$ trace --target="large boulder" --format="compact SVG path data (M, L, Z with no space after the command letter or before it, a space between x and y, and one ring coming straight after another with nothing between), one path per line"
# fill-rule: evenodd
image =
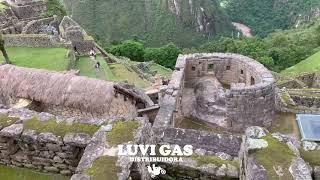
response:
M225 92L223 87L219 81L214 77L204 77L199 79L197 83L194 86L194 91L195 97L194 102L192 102L193 111L191 114L191 116L197 119L204 121L224 127L228 126L225 116L226 114L226 103Z

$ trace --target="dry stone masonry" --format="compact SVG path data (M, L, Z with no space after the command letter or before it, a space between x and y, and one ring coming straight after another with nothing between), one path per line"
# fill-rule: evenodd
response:
M155 126L164 126L173 125L175 117L183 116L195 118L206 122L212 124L220 126L236 131L242 131L247 127L254 125L270 126L275 110L275 88L273 76L265 67L254 60L244 56L235 54L230 54L214 53L212 54L203 54L181 55L177 60L176 66L171 79L166 89L162 90L162 105L156 118L155 122ZM213 92L212 88L217 90Z

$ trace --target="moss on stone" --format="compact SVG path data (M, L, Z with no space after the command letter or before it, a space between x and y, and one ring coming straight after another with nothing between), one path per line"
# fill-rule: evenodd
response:
M91 180L107 180L105 179L112 180L116 180L118 179L117 174L120 170L120 168L116 166L117 158L118 157L107 156L103 156L98 158L94 161L94 162L91 168L87 169L84 173L87 175L91 176Z
M114 123L111 131L106 134L107 138L107 142L111 145L117 145L134 140L134 130L138 128L139 127L139 123L136 121L119 121L115 123Z
M190 157L197 162L197 166L200 166L208 164L214 164L218 166L222 166L223 164L227 165L228 164L235 166L239 171L239 162L235 160L223 160L216 156L208 156L210 155L199 156L194 155L194 156Z
M19 118L10 117L7 115L1 114L0 117L0 128L3 127L1 128L9 126L15 123Z
M7 5L5 5L1 0L0 3L0 12L3 11L8 8Z
M302 158L308 163L312 166L320 166L320 150L310 151L305 151L302 149L300 149L300 153Z
M281 97L285 103L289 106L293 106L291 105L290 104L289 100L290 98L287 93L288 92L282 91L281 90L281 95L280 93Z
M267 171L267 175L268 179L279 179L278 175L276 173L274 169L275 168L281 167L282 169L284 174L280 179L284 179L288 180L293 178L292 177L289 171L289 168L291 163L295 157L294 153L292 152L286 144L280 142L276 139L271 136L272 135L268 135L262 138L268 142L268 147L260 150L255 151L255 156L257 163L263 166Z
M68 124L68 123L64 121L58 123L56 119L50 119L46 121L40 121L36 116L31 119L23 122L24 129L30 129L34 130L38 133L46 133L44 132L51 133L63 137L65 134L70 133L86 133L92 136L99 128L99 126L90 124L78 123Z

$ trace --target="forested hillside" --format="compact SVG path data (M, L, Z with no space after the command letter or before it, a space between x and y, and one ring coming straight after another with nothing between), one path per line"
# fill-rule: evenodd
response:
M254 37L256 38L245 38L235 39L223 37L216 41L212 41L208 43L203 45L200 49L195 51L212 52L229 52L242 54L253 58L257 60L263 64L271 70L279 72L287 68L296 64L310 56L315 53L319 51L320 43L320 22L314 22L307 25L300 26L299 28L288 30L279 30L275 32L270 34L264 38Z
M252 29L254 35L265 36L276 29L287 29L292 27L296 27L304 23L315 19L320 16L320 0L221 0L228 14L233 21L242 23L248 26Z
M217 0L127 0L63 0L68 14L85 28L93 36L103 42L109 42L137 38L146 42L147 46L158 46L167 44L171 42L183 47L189 47L198 45L207 39L223 33L230 34L231 24L223 10L221 9L220 4Z

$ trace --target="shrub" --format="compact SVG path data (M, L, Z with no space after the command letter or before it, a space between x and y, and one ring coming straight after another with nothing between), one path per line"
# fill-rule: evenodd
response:
M64 7L60 2L59 0L46 0L47 7L47 11L42 14L42 15L46 17L50 17L54 15L58 15L56 16L62 17L67 15L66 11Z

